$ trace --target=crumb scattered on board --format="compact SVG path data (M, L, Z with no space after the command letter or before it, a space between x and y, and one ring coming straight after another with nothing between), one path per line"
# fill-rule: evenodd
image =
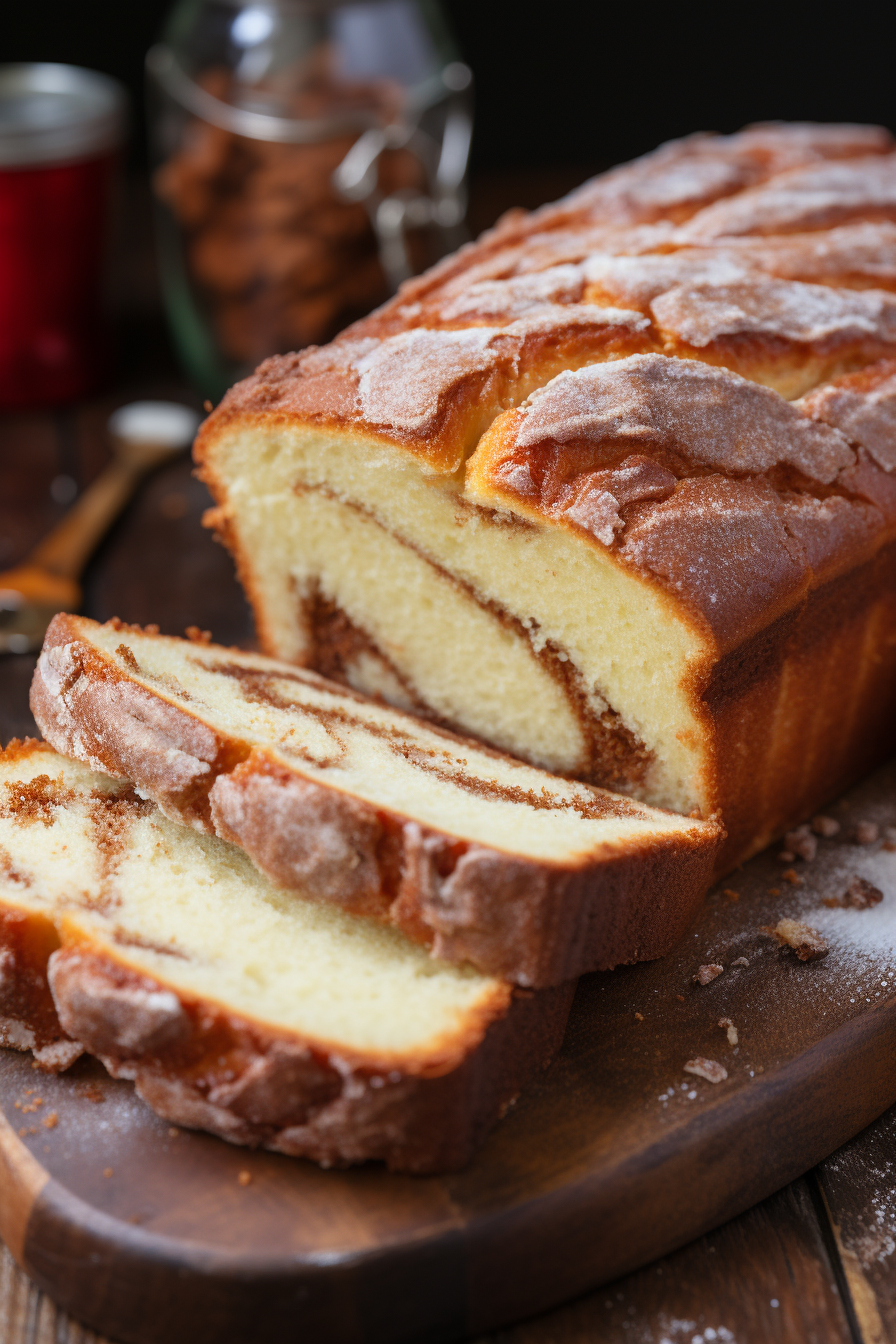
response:
M807 924L790 918L783 918L774 926L766 926L761 930L793 950L798 959L802 961L812 961L825 956L829 950L829 944L818 931Z
M684 1071L703 1078L707 1081L714 1084L724 1081L728 1076L727 1069L717 1061L698 1056L686 1062L684 1066Z
M692 978L697 983L701 985L706 985L715 979L723 972L724 968L721 964L713 963L701 965L698 970Z

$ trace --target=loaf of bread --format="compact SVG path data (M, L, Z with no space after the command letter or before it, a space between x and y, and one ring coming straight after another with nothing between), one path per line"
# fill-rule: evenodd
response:
M492 232L408 285L390 303L325 347L270 360L226 396L199 433L196 459L217 503L208 520L233 552L266 652L306 665L545 767L686 814L722 817L729 835L717 865L723 871L823 803L892 748L896 735L896 152L889 134L873 127L759 126L730 137L695 135L595 180L552 207L506 217Z
M42 732L55 749L133 784L171 817L239 844L277 885L391 922L439 956L527 986L556 984L590 970L662 955L688 927L708 886L721 832L713 823L689 819L536 770L286 664L234 650L61 614L51 624L34 677L31 706Z
M245 1144L311 1157L326 1165L382 1158L395 1170L426 1172L459 1167L527 1080L547 1062L561 1041L574 984L537 992L518 992L505 982L434 960L392 927L275 889L236 847L171 821L130 787L57 755L46 743L12 743L0 756L0 1028L4 1045L33 1049L43 1067L62 1068L85 1048L102 1059L111 1074L135 1080L138 1093L164 1118Z

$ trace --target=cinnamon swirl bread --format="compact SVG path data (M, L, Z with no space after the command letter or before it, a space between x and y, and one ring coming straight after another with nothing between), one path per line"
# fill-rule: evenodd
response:
M729 835L718 868L741 860L866 771L896 740L896 149L886 131L864 127L759 126L733 136L692 136L587 184L565 200L529 215L516 211L482 239L409 284L388 304L326 347L272 359L227 395L199 432L196 459L217 503L208 520L233 551L266 652L307 665L557 772L688 814L721 815Z
M32 684L32 709L45 736L58 750L106 773L128 779L171 817L241 845L263 871L282 887L393 923L436 955L530 987L557 984L590 970L660 956L690 924L708 885L721 832L715 824L653 810L635 801L556 777L475 745L299 669L264 657L61 614L51 624Z
M0 1026L3 1044L33 1051L43 1068L65 1068L84 1048L100 1057L113 1075L135 1080L137 1091L161 1116L188 1127L208 1130L236 1144L261 1145L331 1165L381 1158L394 1170L429 1172L459 1167L527 1080L545 1064L560 1043L575 983L523 995L502 981L434 960L394 928L274 888L234 846L171 821L126 785L58 755L45 743L11 743L0 755Z

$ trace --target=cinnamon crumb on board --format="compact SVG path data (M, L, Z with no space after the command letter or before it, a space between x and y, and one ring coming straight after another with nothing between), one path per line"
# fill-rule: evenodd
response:
M726 897L728 901L733 903L740 901L740 894L736 891L729 888L724 889L722 894Z
M113 1167L107 1167L103 1170L102 1174L104 1178L110 1178L113 1174Z
M684 1064L684 1071L699 1076L711 1083L718 1083L728 1078L727 1069L717 1061L698 1056Z
M644 1015L636 1011L634 1014L635 1019L639 1021L644 1021Z
M721 964L705 964L700 966L697 972L692 976L693 981L701 985L706 985L718 977L723 972L724 968Z
M782 875L782 879L795 886L804 885L804 879L792 868L788 868Z
M760 931L776 939L780 944L791 948L800 961L809 961L818 959L826 955L829 950L829 945L819 932L808 925L799 921L783 917L775 926L764 926Z
M52 1111L45 1116L42 1122L43 1126L48 1130L53 1129L57 1126L59 1117L57 1111Z
M841 898L829 898L824 901L824 905L830 908L843 908L868 909L880 903L883 899L883 892L865 879L857 876L852 879L848 888Z
M238 1173L237 1180L239 1185L244 1187L249 1185L252 1181L252 1173L246 1170L242 1170Z
M785 852L809 862L816 857L818 842L817 837L812 832L808 823L805 823L791 831L787 832L784 838Z
M816 834L825 838L830 838L839 833L841 827L839 822L834 818L821 814L812 819L811 828Z

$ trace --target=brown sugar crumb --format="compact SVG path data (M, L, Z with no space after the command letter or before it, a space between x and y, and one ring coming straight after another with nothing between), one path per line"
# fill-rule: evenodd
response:
M880 827L875 823L867 821L860 821L856 826L854 832L854 839L857 844L864 845L876 843L880 835Z
M727 1030L727 1038L730 1045L735 1047L738 1043L738 1032L736 1027L731 1019L727 1017L719 1018L718 1026Z
M804 884L804 879L792 868L788 868L782 875L783 879L792 885L799 886Z
M676 994L675 998L679 1001L684 1002L684 996L681 994Z
M203 644L210 644L212 639L212 631L204 630L195 625L189 625L185 631L186 637L192 642Z
M635 1019L639 1021L644 1021L644 1015L636 1011L634 1014Z
M252 1183L252 1175L248 1170L243 1170L238 1173L237 1181L239 1185L245 1187Z
M738 902L740 899L740 894L735 890L727 888L723 890L723 894L730 903Z
M741 956L733 961L731 964L732 967L739 966L749 966L749 960L745 957Z
M104 1178L110 1178L113 1174L113 1168L107 1167L103 1169L102 1174Z
M726 1068L716 1061L700 1057L696 1057L684 1064L684 1071L699 1076L711 1083L719 1083L729 1077Z
M818 841L816 836L811 832L809 824L805 823L794 830L787 832L784 838L785 850L789 853L806 861L811 861L816 857Z
M52 1111L45 1116L42 1122L44 1128L50 1130L55 1128L58 1124L58 1114L56 1111Z
M826 955L830 946L818 931L803 923L789 918L783 918L774 926L765 926L761 931L774 938L782 945L790 947L800 961L809 961L818 959Z
M123 643L118 646L116 651L121 659L132 672L140 673L139 665L133 652L130 647Z
M95 1104L100 1104L104 1102L104 1095L100 1086L94 1083L86 1083L76 1087L75 1091L77 1095Z
M825 838L831 838L840 832L841 826L837 820L831 817L820 814L812 819L811 824L811 828L814 833Z
M706 985L712 981L723 972L724 966L717 964L705 964L700 966L697 972L692 978L695 982L701 985Z
M883 899L883 892L871 883L857 876L852 879L843 899L844 905L857 909L867 909L879 904Z
M775 887L768 888L770 895L775 896L780 896L781 893L779 888Z

